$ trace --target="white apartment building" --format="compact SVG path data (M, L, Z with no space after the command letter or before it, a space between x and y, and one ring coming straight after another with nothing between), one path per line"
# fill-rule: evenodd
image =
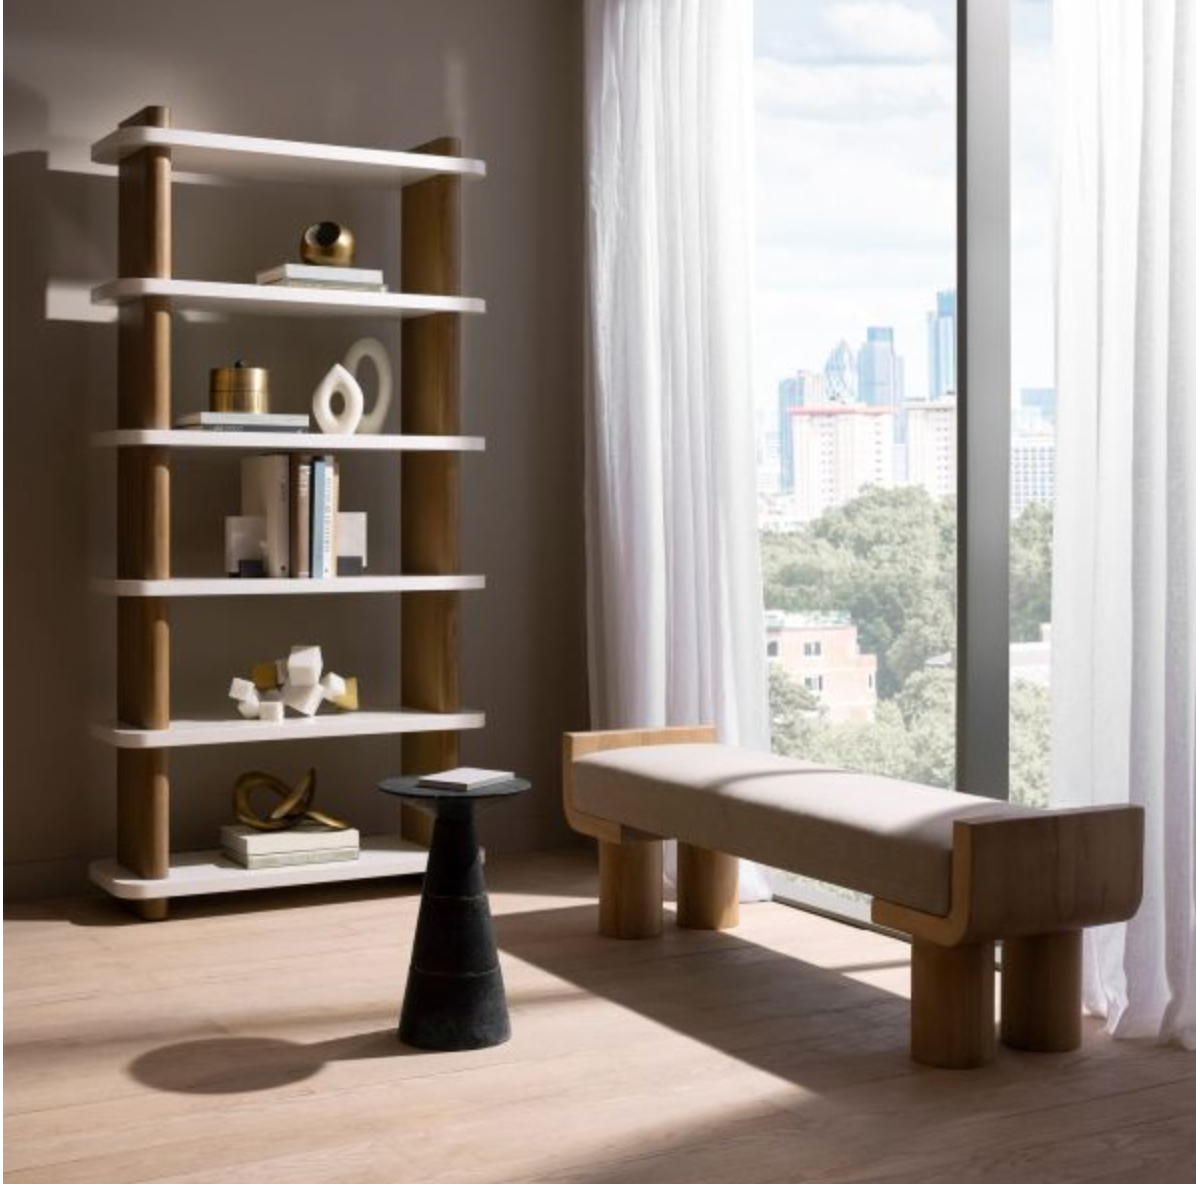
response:
M906 420L906 480L909 485L921 486L935 498L954 496L957 485L957 425L956 402L954 398L910 401L905 404Z
M868 485L891 486L893 479L894 412L890 409L857 404L844 406L798 407L792 411L793 436L794 503L798 521L810 521L829 509L852 500Z
M1048 425L1033 433L1014 434L1011 447L1011 468L1010 505L1011 515L1015 518L1032 502L1049 506L1053 504L1055 479L1055 435Z

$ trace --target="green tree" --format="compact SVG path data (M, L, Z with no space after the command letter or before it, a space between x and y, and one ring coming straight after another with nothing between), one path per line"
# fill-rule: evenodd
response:
M1031 502L1012 523L1010 541L1010 624L1012 641L1033 641L1039 638L1041 625L1051 620L1052 543L1053 517L1052 508Z
M932 656L952 649L954 633L955 513L953 503L935 500L922 487L868 488L846 505L831 509L792 535L763 535L762 548L766 604L769 608L810 612L834 610L848 612L859 630L861 650L877 654L879 697L888 699L898 692L906 679Z
M1010 687L1010 801L1041 808L1049 804L1050 740L1050 695L1049 688L1023 680L1015 680Z

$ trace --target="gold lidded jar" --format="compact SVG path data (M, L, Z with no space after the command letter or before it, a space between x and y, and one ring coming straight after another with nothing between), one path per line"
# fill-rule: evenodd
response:
M209 396L210 410L214 412L263 413L269 412L269 394L268 369L246 366L239 358L232 366L213 368L210 373Z

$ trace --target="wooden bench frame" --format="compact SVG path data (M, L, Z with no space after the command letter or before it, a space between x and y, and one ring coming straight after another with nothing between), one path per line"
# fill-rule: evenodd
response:
M1135 805L1047 811L1035 816L978 817L954 822L950 911L942 917L874 898L872 921L911 938L911 1056L920 1063L947 1068L972 1068L992 1061L995 1050L995 941L1002 941L1000 1042L1030 1051L1057 1052L1077 1048L1081 1042L1081 940L1083 928L1127 919L1137 911L1142 891L1143 810ZM717 742L713 726L573 733L564 736L563 798L566 818L574 830L599 840L599 930L617 939L657 937L663 928L662 838L577 809L573 797L572 762L600 751L649 745ZM738 923L738 857L678 841L677 923L688 928L725 929Z

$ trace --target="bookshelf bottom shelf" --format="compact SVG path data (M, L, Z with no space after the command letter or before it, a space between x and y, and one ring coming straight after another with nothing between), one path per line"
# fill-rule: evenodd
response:
M90 864L89 873L92 882L120 900L149 900L417 874L425 872L428 856L427 848L394 836L363 837L360 855L357 860L249 870L232 863L215 850L172 853L168 877L149 880L134 876L114 859L99 860Z

